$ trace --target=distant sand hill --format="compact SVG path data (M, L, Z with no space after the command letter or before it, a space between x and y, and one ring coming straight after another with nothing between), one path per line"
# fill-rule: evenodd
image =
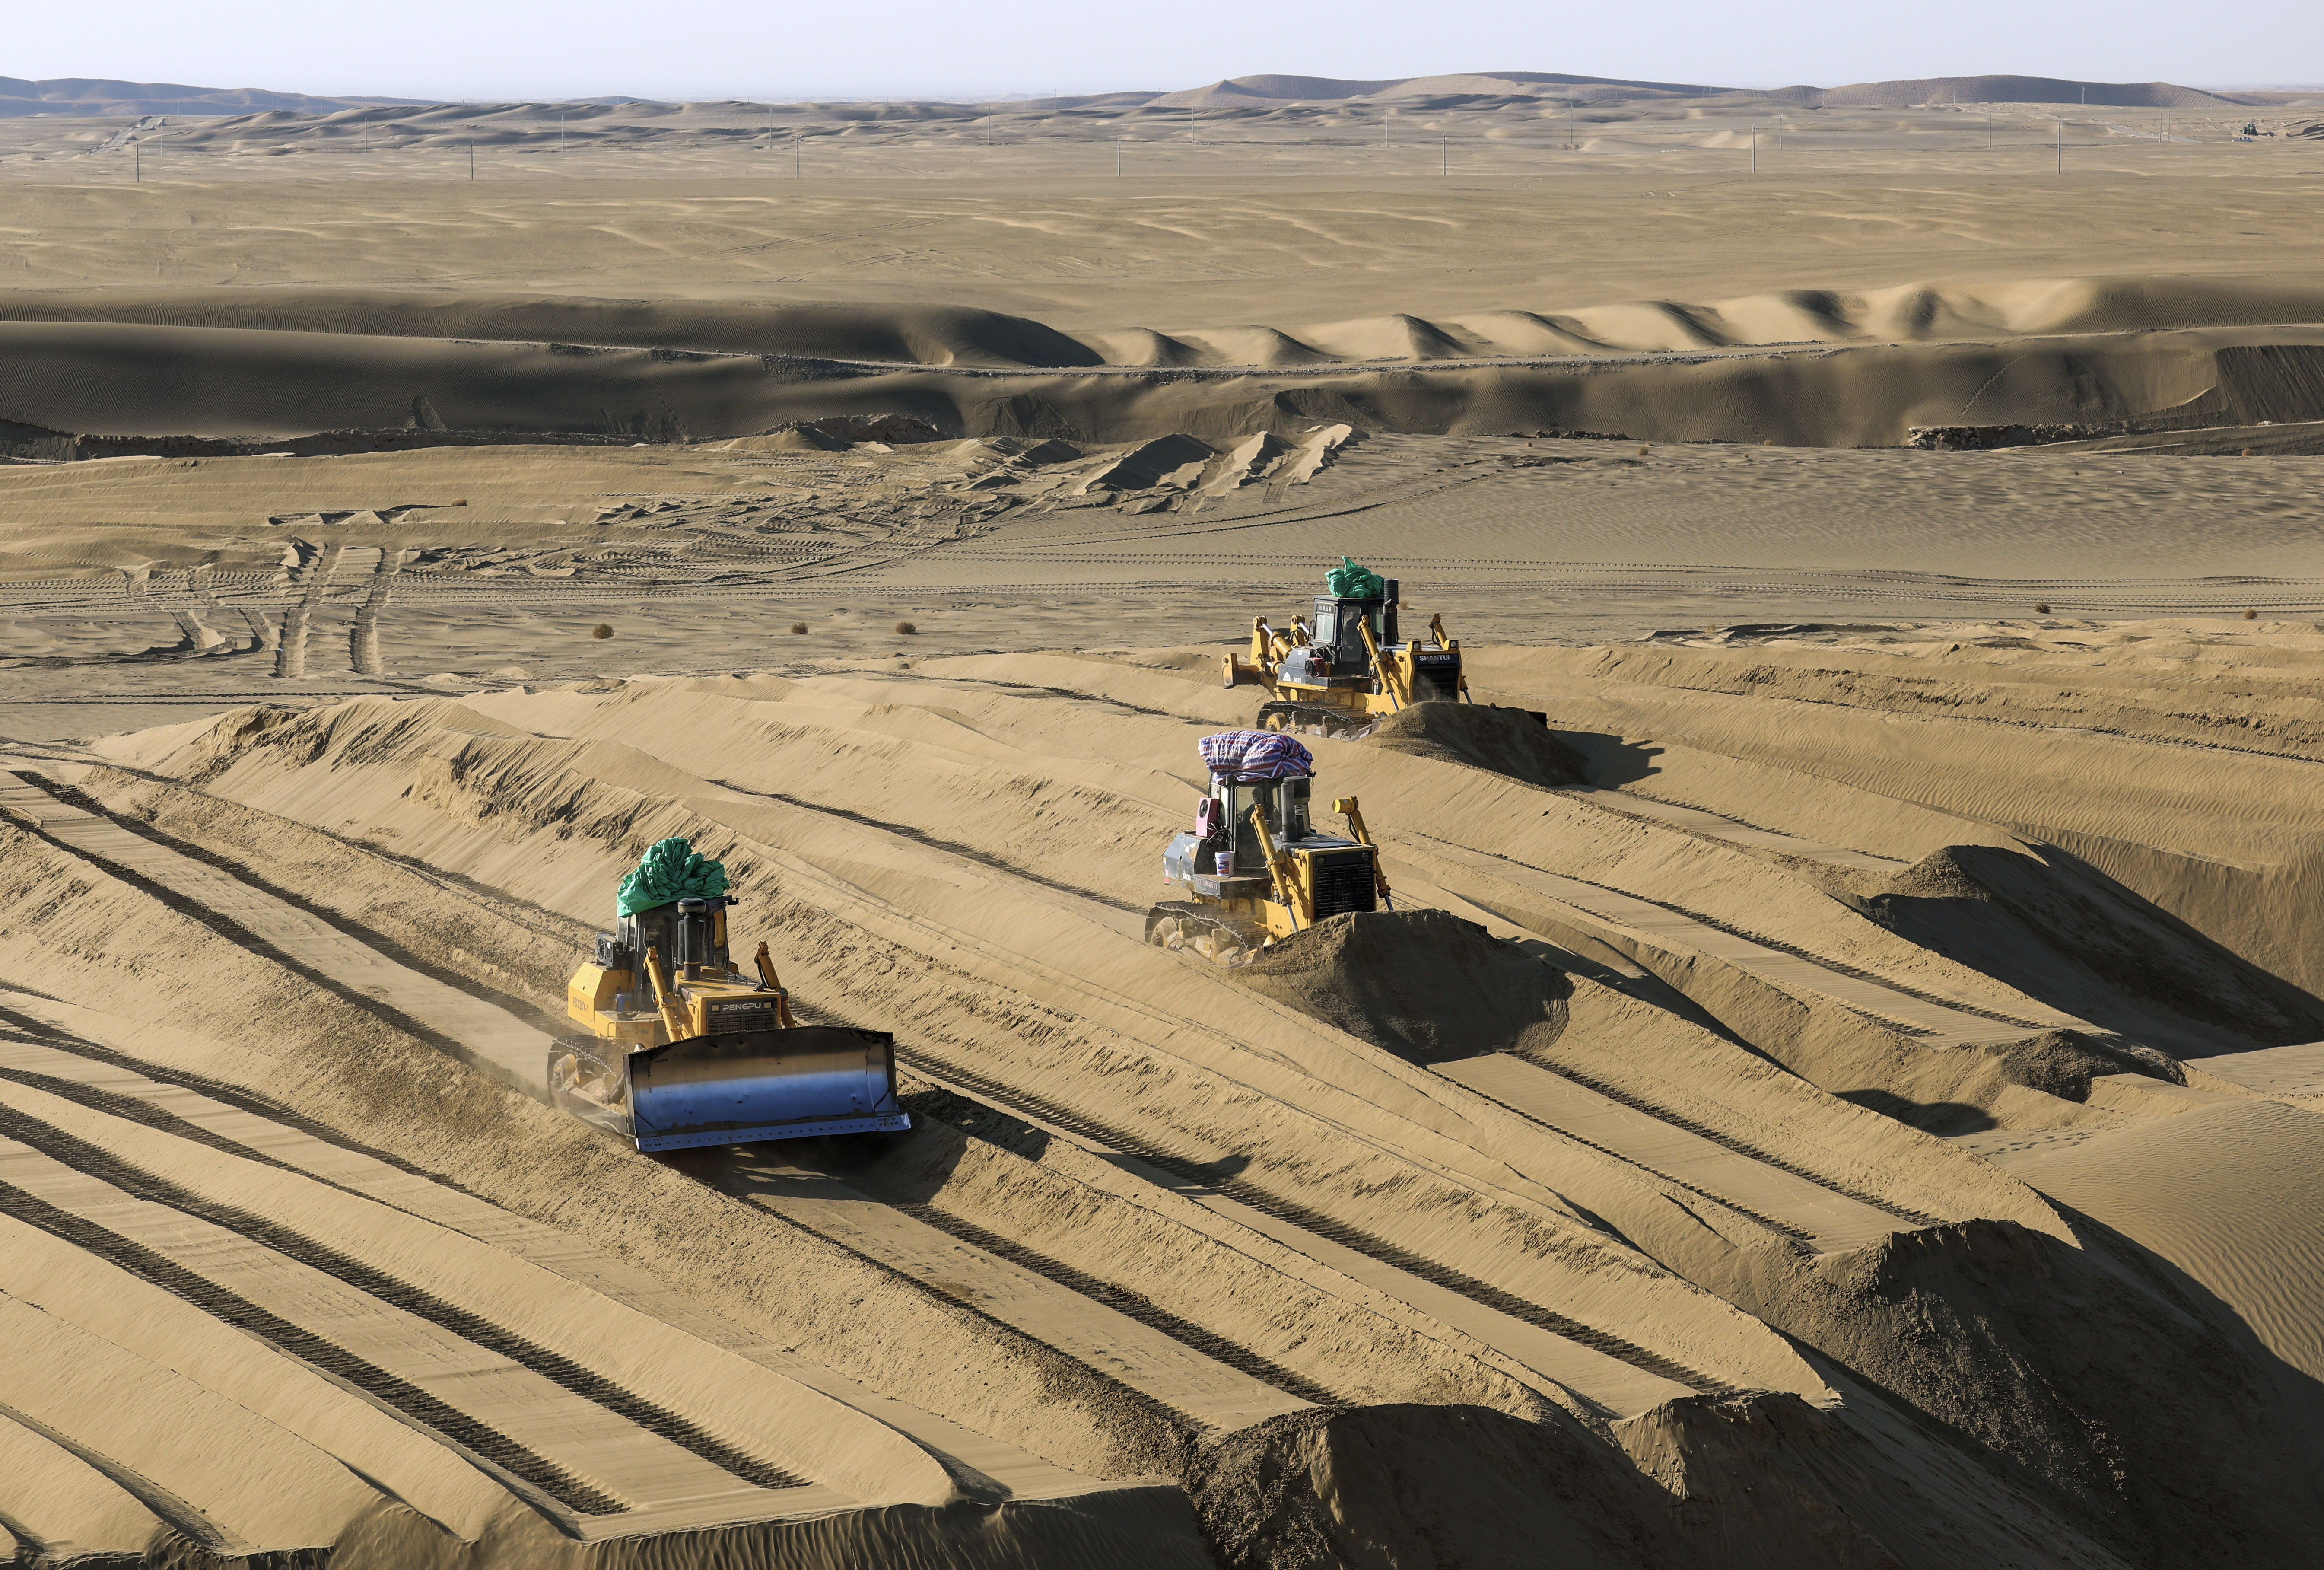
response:
M1988 75L1858 83L1829 88L1803 85L1765 89L1516 70L1496 70L1372 80L1276 74L1248 75L1176 91L1121 91L1010 102L1019 112L1076 108L1226 109L1367 99L1393 100L1401 106L1531 98L1600 103L1739 95L1829 107L1897 107L1925 104L2015 103L2081 103L2095 106L2184 108L2272 103L2300 95L2260 92L2224 93L2163 82L2112 83L2013 75ZM0 77L0 115L234 115L272 111L325 115L373 106L425 104L425 99L344 97L89 78L23 79ZM885 105L881 118L913 118L942 105ZM646 106L653 101L616 95L571 101L596 105Z
M321 115L366 105L411 103L419 100L374 97L330 97L247 88L223 89L170 83L138 83L102 78L56 78L38 80L0 77L0 117L36 115L110 116L157 115L219 115L273 110Z
M1923 104L1989 103L2084 103L2116 106L2192 107L2266 102L2262 95L2219 93L2163 82L2112 83L2011 75L1987 75L1857 83L1831 88L1800 85L1774 90L1524 71L1482 71L1382 80L1360 80L1268 74L1231 78L1200 88L1146 97L1148 106L1201 108L1361 98L1416 99L1520 97L1612 101L1739 94L1832 107L1898 107ZM1107 95L1107 102L1127 102L1136 95Z

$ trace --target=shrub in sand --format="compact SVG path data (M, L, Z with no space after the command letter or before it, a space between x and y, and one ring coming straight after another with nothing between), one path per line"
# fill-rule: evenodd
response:
M899 634L908 635L917 633L917 627L911 621L898 621L894 626L894 632Z
M2047 603L2037 603L2034 608L2037 614L2047 615L2051 614L2051 605Z
M613 630L609 624L598 623L591 629L591 636L595 639L611 639L613 635Z
M2254 621L2257 619L2257 614L2255 608L2246 608L2243 614L2242 619L2248 621Z
M789 632L795 635L807 633L809 630L805 623L795 623L790 625Z

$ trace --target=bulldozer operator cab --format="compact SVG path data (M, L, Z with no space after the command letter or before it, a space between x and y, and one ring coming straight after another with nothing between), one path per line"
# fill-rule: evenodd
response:
M1267 848L1259 844L1249 819L1256 807L1277 842L1296 845L1311 838L1310 779L1304 777L1242 781L1213 774L1210 794L1198 805L1196 860L1200 872L1263 876L1268 869Z
M643 955L650 947L674 968L676 981L698 980L706 969L715 972L732 971L727 939L727 906L738 902L728 897L688 898L618 918L610 943L601 937L600 946L613 956L600 961L624 969L639 971Z
M1360 598L1319 596L1314 599L1314 618L1306 643L1290 651L1281 671L1286 680L1324 686L1370 683L1373 665L1364 642L1363 628L1368 623L1374 644L1384 649L1397 642L1396 582L1388 579L1382 597Z

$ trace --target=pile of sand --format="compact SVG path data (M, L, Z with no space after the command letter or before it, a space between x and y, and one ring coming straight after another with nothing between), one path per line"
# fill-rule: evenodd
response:
M1543 714L1508 707L1444 701L1413 703L1380 720L1367 738L1374 747L1407 755L1455 762L1499 773L1532 785L1549 788L1583 783L1586 768L1582 758L1547 730Z
M1553 1041L1564 1027L1563 1002L1572 990L1565 975L1467 920L1434 909L1331 917L1267 949L1249 965L1231 972L1239 983L1417 1065L1465 1058L1487 1052L1510 1052Z

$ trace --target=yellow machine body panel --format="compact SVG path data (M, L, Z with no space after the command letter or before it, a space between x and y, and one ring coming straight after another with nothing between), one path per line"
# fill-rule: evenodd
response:
M568 984L567 1017L588 1029L601 1040L641 1046L662 1045L672 1039L643 978L633 971L584 963ZM680 1039L733 1028L718 1017L745 1004L741 1000L751 999L764 1007L766 994L755 982L735 974L709 974L679 982L672 1003L683 1028Z
M634 998L643 984L633 971L584 963L568 984L567 1018L589 1030L600 1040L631 1046L659 1046L665 1039L659 1014L650 1008L622 1010L618 1004L624 996Z

